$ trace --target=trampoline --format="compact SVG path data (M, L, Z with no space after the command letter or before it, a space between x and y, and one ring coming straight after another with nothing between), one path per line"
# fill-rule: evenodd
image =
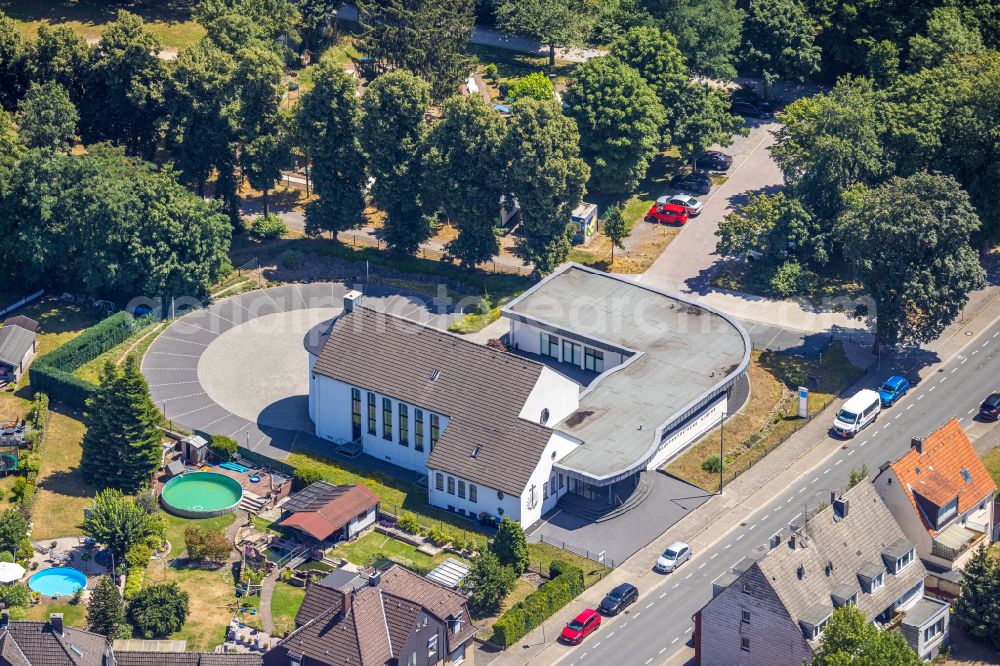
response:
M0 473L13 471L18 469L19 465L19 459L16 455L8 453L2 453L0 456Z
M175 477L166 483L161 493L160 500L168 511L182 517L191 518L203 518L223 515L235 511L242 499L243 489L239 482L228 476L214 472L206 472L198 471Z

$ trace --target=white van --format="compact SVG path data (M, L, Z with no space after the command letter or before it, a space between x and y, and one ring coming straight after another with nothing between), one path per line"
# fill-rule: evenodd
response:
M848 400L837 414L833 424L833 429L837 434L846 439L853 437L865 427L874 421L881 410L881 402L879 394L875 390L863 389Z

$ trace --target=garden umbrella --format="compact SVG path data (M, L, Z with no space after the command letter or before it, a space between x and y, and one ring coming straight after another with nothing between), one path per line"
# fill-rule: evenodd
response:
M11 583L17 581L24 575L26 570L21 565L14 563L4 562L0 564L0 583Z

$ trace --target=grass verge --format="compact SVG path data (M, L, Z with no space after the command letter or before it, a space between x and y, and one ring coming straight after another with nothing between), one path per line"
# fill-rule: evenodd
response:
M85 482L79 469L82 452L81 442L86 431L78 413L58 405L51 405L44 453L39 474L35 504L32 516L32 538L37 541L60 537L82 535L83 509L90 504L98 488Z
M300 607L305 595L305 588L293 586L280 581L276 583L271 602L271 612L275 627L275 632L278 637L295 629L294 618Z
M990 450L982 459L984 466L995 482L1000 486L1000 445Z

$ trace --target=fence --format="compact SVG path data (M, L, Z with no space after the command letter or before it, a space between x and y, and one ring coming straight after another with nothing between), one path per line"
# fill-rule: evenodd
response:
M526 276L532 275L533 267L520 265L502 259L498 261L495 259L478 265L478 268L488 272ZM383 244L381 239L363 234L340 232L337 239L345 245L353 247L368 247L383 250ZM447 263L452 263L453 257L444 251L422 246L414 256L421 258Z
M7 306L0 310L0 317L3 317L9 313L14 311L38 299L44 294L44 290L40 290L30 295L25 297L14 303Z
M604 557L604 550L599 553L588 549L575 546L559 539L555 539L551 537L547 537L543 534L539 534L538 541L578 555L591 560L597 563L613 569L616 565L615 560ZM600 577L606 574L602 570Z

